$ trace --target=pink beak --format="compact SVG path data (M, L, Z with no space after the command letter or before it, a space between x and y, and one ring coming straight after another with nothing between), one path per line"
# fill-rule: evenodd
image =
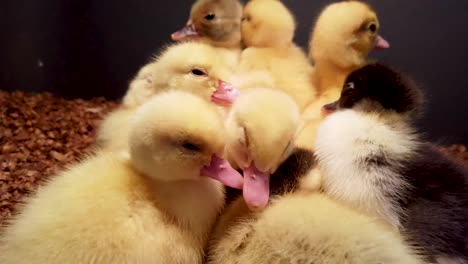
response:
M269 200L269 196L270 188L269 190L270 174L268 173L262 172L257 169L253 162L250 167L243 169L244 177L243 196L246 203L250 210L254 211L261 210L267 206Z
M201 175L209 177L219 181L225 185L234 188L238 189L242 189L243 185L243 178L241 174L234 169L232 167L227 161L213 154L210 165L204 167L201 172Z
M338 100L337 102L330 103L322 106L321 111L324 116L327 116L337 111Z
M212 94L211 99L211 101L217 104L226 105L230 105L237 99L240 94L240 92L237 88L230 84L226 82L219 80L218 86L216 91Z
M390 46L389 42L384 39L384 38L379 35L378 34L376 41L374 49L378 50L385 49L391 48L390 47Z
M201 37L201 34L198 33L195 28L195 25L191 23L189 23L183 28L171 34L171 39L175 41L178 41L193 38Z

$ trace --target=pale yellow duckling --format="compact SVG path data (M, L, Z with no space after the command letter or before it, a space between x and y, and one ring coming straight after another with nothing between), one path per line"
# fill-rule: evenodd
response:
M338 99L345 79L349 73L365 64L369 53L374 49L382 49L389 48L389 43L379 35L380 24L376 13L371 6L366 3L359 1L342 1L328 6L322 11L316 22L311 34L309 56L315 61L313 79L320 95L331 94L334 100Z
M198 0L192 5L189 19L185 27L176 32L171 35L172 40L178 41L190 39L207 43L214 46L228 48L240 48L241 44L241 32L240 28L242 15L242 4L237 0Z
M319 124L323 118L323 114L322 106L328 103L336 101L339 98L344 81L347 75L364 64L367 60L368 54L374 49L382 49L389 48L389 43L378 34L380 28L380 24L376 13L371 6L364 2L351 0L333 3L325 7L317 19L312 31L309 46L309 56L314 62L314 69L312 73L312 81L318 92L318 98L313 101L308 106L303 117L312 123L302 132L297 141L297 145L304 148L313 149L314 141L317 129Z
M222 158L226 142L224 120L212 104L195 95L179 91L171 91L154 97L137 111L132 122L132 127L129 137L130 152L125 155L102 151L55 177L29 200L3 233L0 243L0 264L26 264L98 263L103 264L136 263L201 263L209 233L224 202L224 193L221 183L209 177L242 184L242 177Z
M394 264L420 264L425 263L417 250L406 243L404 237L376 221L336 202L319 193L303 194L298 193L282 197L275 201L263 211L249 216L236 222L210 249L208 259L210 264L233 264L308 263L320 264L343 263L354 264L371 263Z
M200 96L204 99L223 106L229 106L238 95L238 90L222 80L229 77L235 66L235 62L229 60L229 54L221 53L215 48L203 43L187 42L169 46L150 63L144 66L130 84L129 88L123 99L122 106L108 115L98 129L97 138L97 143L107 149L120 150L127 148L128 143L125 139L129 129L129 120L136 108L145 102L154 95L167 90L183 90Z
M274 173L283 161L292 153L294 138L300 125L300 113L297 105L292 98L282 91L263 88L258 88L243 92L232 106L226 123L228 134L228 142L227 146L228 156L233 163L243 170L244 175L243 196L248 207L253 210L263 209L268 203L270 191L270 175Z
M295 19L293 15L284 4L277 0L251 0L245 5L241 29L243 41L247 48L242 52L239 67L237 73L230 81L241 89L255 88L259 86L268 87L282 90L293 97L302 111L308 102L315 98L315 90L310 81L310 77L311 67L306 56L300 47L293 42L295 27ZM262 81L257 81L259 76Z
M131 107L138 106L147 100L152 95L165 90L176 89L182 89L199 95L208 100L225 92L232 92L232 90L225 90L228 86L222 81L229 78L237 65L237 61L232 59L229 53L222 53L219 49L203 43L195 42L181 42L167 47L159 55L155 57L153 61L142 68L131 82L128 90L123 99L123 105Z

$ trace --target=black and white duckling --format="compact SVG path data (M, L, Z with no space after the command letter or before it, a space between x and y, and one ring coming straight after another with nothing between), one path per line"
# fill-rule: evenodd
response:
M412 79L382 64L374 63L365 66L353 72L347 77L339 101L323 106L325 110L333 113L325 119L319 129L316 141L316 151L324 192L335 199L380 219L405 234L415 243L425 249L430 256L439 263L467 263L468 259L467 247L468 227L468 171L456 162L438 151L429 143L423 140L413 124L416 116L421 110L423 99L422 92Z

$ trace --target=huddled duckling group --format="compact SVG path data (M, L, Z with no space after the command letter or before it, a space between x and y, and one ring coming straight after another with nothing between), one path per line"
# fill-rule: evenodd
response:
M438 152L431 143L425 141L413 122L424 111L424 93L410 76L378 62L368 62L367 57L371 50L389 48L389 43L378 34L380 26L376 13L368 4L355 0L332 3L323 9L312 30L308 55L293 42L296 23L292 12L280 0L250 0L244 6L237 0L195 0L186 26L172 34L172 43L140 70L132 80L119 108L107 116L99 128L95 153L53 178L30 198L0 235L0 264L77 263L179 263L244 264L311 263L387 264L408 263L468 264L468 172L464 167Z

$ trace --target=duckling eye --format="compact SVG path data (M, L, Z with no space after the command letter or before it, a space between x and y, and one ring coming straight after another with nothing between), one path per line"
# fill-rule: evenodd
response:
M204 18L209 21L214 19L215 18L215 14L209 13L211 14L206 15Z
M370 24L368 27L369 30L373 33L375 33L377 29L377 26L374 24Z
M181 145L184 150L191 152L197 152L201 151L201 147L193 143L189 142L183 142L185 143L181 143L183 144Z
M205 70L196 68L191 70L191 74L195 75L196 76L207 76L207 74Z
M345 90L352 89L356 88L355 87L354 82L349 82L345 84Z

